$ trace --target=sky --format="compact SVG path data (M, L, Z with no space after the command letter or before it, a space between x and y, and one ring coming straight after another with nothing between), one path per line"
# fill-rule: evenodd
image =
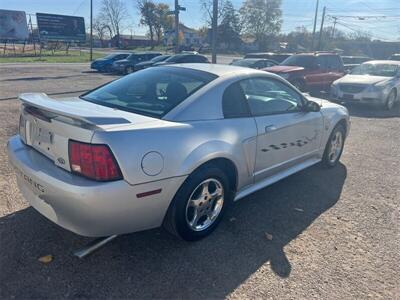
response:
M320 0L317 27L319 29L323 7L326 6L326 19L325 26L331 26L333 22L332 16L338 16L338 21L335 28L348 32L354 32L358 31L370 33L373 39L378 39L386 41L400 41L400 0ZM90 8L90 0L0 0L0 9L20 10L33 14L37 12L80 16L85 17L86 26L89 24ZM304 26L312 32L313 22L316 4L316 0L282 0L283 21L282 32L286 33L291 31L300 26ZM186 7L186 11L181 12L180 17L181 22L189 27L198 28L205 25L205 18L204 14L201 10L200 0L179 0L180 5ZM126 21L124 33L129 34L141 35L146 33L146 28L139 25L139 15L135 6L136 0L124 0L130 15L130 19ZM94 14L99 11L101 4L101 0L93 0ZM243 0L231 0L237 10L242 5ZM156 2L168 3L173 8L174 0L153 0ZM357 16L368 16L370 17L360 21Z

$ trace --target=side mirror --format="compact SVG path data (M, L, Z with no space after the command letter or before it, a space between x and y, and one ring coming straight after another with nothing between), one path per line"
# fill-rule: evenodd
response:
M319 104L313 101L311 101L307 100L306 104L304 106L304 111L307 112L319 112L321 108Z

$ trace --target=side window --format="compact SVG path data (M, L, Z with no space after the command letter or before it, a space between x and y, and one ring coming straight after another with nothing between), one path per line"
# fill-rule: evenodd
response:
M331 69L336 70L341 70L342 68L342 64L340 60L339 56L332 56L331 59Z
M290 87L280 81L266 78L252 78L240 82L240 86L241 86L251 111L252 115L257 116L294 112L299 111L303 100L302 96Z
M326 56L318 56L317 59L317 64L318 64L320 69L323 70L328 70L329 67L328 62L328 57Z
M250 113L246 98L240 85L240 83L235 83L226 88L223 94L222 102L222 106L223 112L225 118L232 118L249 117Z

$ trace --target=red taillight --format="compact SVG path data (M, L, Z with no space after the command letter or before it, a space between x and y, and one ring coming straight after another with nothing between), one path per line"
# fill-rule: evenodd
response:
M92 179L100 181L108 181L122 179L122 176L118 165L108 146L104 145L100 145L83 143L69 140L69 156L71 171Z

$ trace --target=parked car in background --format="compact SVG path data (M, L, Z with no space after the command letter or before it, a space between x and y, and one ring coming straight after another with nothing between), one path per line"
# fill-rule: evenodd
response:
M225 65L197 64L183 64L174 66L153 67L133 73L77 97L54 99L42 93L21 94L19 98L22 102L18 135L11 138L7 146L10 161L16 170L18 185L23 195L37 211L60 226L83 236L106 236L150 229L163 225L170 232L186 240L198 240L210 234L218 225L231 203L297 172L320 162L328 168L338 164L349 129L349 116L346 108L337 104L304 95L280 77L263 71Z
M396 54L394 54L389 57L389 60L400 61L400 53Z
M280 63L292 55L292 53L279 53L267 52L265 53L248 53L243 57L246 59L248 58L269 59L277 62Z
M127 58L130 54L131 53L112 53L102 58L94 60L91 64L91 69L94 69L101 72L111 72L112 68L112 65L115 61Z
M372 60L370 57L364 56L341 56L344 66L344 68L346 72L350 72L353 68L359 65L364 62Z
M400 99L400 62L387 60L380 61L378 60L366 62L357 67L354 68L351 73L337 80L332 84L331 91L331 96L333 100L344 102L353 102L369 104L376 104L384 107L389 110L393 109L396 103L399 103Z
M256 69L261 69L274 66L278 64L278 62L268 59L262 59L249 58L245 59L238 59L231 62L230 65L246 67Z
M154 66L167 65L173 64L188 63L209 63L208 59L204 56L199 54L176 54L161 62L155 63Z
M142 70L140 69L145 69L152 66L156 63L164 61L170 57L172 56L170 55L161 55L155 57L150 60L142 62L139 63L135 65L135 71Z
M335 53L321 52L316 52L314 53L307 53L292 55L277 66L263 69L263 70L277 74L290 82L300 90L305 92L310 91L329 91L332 82L345 75L343 63L339 55Z
M119 73L128 74L134 72L136 64L146 61L158 56L161 56L161 53L153 52L146 52L142 53L133 53L124 59L115 61L112 65L112 70L115 72Z

